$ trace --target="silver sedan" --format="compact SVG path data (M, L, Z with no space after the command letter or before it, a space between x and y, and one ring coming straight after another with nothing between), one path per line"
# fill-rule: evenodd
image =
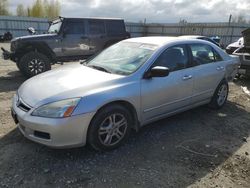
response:
M234 78L237 71L239 59L228 55L214 44L205 41L193 39L183 39L176 37L143 37L124 40L108 48L92 58L84 62L66 66L41 74L30 79L21 85L13 99L12 112L13 117L23 135L31 140L52 147L71 147L82 146L87 143L97 150L111 150L122 144L128 137L131 129L139 130L139 128L149 123L198 106L208 104L214 108L220 108L225 104L228 94L228 81Z

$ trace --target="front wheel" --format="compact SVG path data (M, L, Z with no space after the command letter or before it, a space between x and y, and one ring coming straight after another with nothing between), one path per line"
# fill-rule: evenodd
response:
M223 107L227 100L229 89L229 87L227 81L223 80L224 81L221 81L219 85L217 87L210 103L210 105L212 108L219 109L222 107Z
M120 146L128 138L131 128L132 121L130 112L125 108L119 105L111 105L113 106L108 106L102 109L96 114L91 123L89 128L88 135L88 143L95 149L101 151L106 151L114 149Z
M47 71L51 69L51 64L49 58L43 54L38 52L30 52L26 54L20 59L20 62L18 62L18 68L26 75L24 76L30 77L34 76L43 72Z

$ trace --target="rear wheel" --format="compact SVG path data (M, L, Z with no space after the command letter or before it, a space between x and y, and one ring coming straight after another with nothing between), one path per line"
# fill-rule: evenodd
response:
M214 94L210 103L210 106L213 108L218 109L222 107L223 107L227 100L229 88L227 81L223 80L223 82L222 80L216 89L215 93Z
M49 58L43 54L38 52L30 52L26 54L20 59L20 60L17 65L20 70L26 75L24 76L30 77L34 76L43 72L47 71L51 69L51 64Z
M131 128L132 121L130 113L127 109L119 105L111 105L113 106L108 106L102 109L96 114L91 123L89 128L88 135L88 141L89 143L94 149L102 151L106 151L114 149L120 146L128 138Z

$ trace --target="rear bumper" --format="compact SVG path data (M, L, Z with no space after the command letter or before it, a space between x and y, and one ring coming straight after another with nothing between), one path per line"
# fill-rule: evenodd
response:
M4 60L9 60L9 59L13 61L14 61L14 53L12 52L10 52L2 47L1 48L2 52L2 56Z

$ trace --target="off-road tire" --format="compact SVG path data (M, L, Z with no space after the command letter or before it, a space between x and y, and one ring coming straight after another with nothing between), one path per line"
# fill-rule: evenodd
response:
M30 77L34 76L43 72L47 71L51 69L51 63L49 58L43 54L38 52L29 52L23 56L20 60L17 65L20 70L25 76Z

